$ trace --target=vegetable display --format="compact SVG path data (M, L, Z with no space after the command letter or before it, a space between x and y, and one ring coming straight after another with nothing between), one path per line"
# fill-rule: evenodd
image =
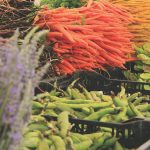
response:
M142 0L144 1L138 0L111 0L109 1L116 5L127 7L129 12L133 15L134 19L134 23L129 26L129 29L135 36L133 40L136 44L140 46L144 43L146 42L150 42L150 37L149 39L150 31L150 26L149 28L150 20L150 15L149 17L150 11L149 7L150 5L150 1L148 0Z
M80 92L77 88L73 88L72 85L68 86L67 90L61 93L55 89L53 90L49 93L48 92L44 93L38 95L34 98L32 107L33 107L32 111L33 115L39 115L39 114L43 115L54 116L58 116L60 112L64 111L68 111L72 117L72 118L76 118L80 119L97 121L116 122L122 122L134 117L149 117L150 113L150 105L148 102L148 100L145 102L142 101L148 99L148 97L146 96L140 96L140 93L138 92L128 96L125 94L125 90L122 86L122 91L115 96L104 95L97 91L92 91L88 92L84 87L80 85L82 90L82 92Z
M140 47L136 47L135 50L136 48L136 54L138 59L139 60L135 61L135 64L134 69L137 71L139 71L139 73L132 73L132 71L128 70L127 71L123 71L124 74L127 79L132 80L138 81L141 82L150 82L150 43L148 43L144 44L144 45ZM144 87L146 90L150 89L150 86L146 85L148 86L145 85Z
M108 2L103 0L99 1L88 1L87 6L72 9L64 8L53 9L51 10L46 8L39 11L34 21L34 25L40 26L41 29L45 28L50 30L46 41L54 43L53 51L58 55L59 61L55 66L58 74L70 74L76 71L81 70L92 70L95 68L97 68L105 70L106 65L107 66L124 68L125 62L136 59L131 56L134 52L130 40L132 39L133 35L128 32L127 25L132 22L132 17L124 10L114 6Z
M37 6L41 6L46 5L50 8L66 7L71 8L75 8L80 7L85 4L85 0L72 0L74 1L70 0L34 0L37 1L41 1L39 3L35 2L36 7Z
M124 150L124 148L118 141L119 138L113 137L112 137L111 133L104 131L99 132L95 133L87 134L81 135L83 134L75 133L71 132L71 125L68 120L69 114L67 111L64 111L58 115L58 120L49 122L43 117L41 116L32 116L31 120L29 124L24 133L24 139L23 139L21 148L19 150L70 150L88 150L88 149L92 150L103 149Z

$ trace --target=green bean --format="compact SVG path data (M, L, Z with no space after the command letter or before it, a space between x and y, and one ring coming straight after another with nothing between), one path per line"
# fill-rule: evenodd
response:
M58 116L56 112L52 109L46 109L44 113L42 114L49 116L56 116L57 117Z
M103 136L105 134L101 132L99 132L97 133L85 134L85 136L89 138L93 141Z
M47 140L43 139L39 141L37 148L37 150L49 150L49 143L48 145Z
M79 95L80 92L76 89L71 88L71 92L73 100L74 99L80 99L81 97L80 93Z
M113 102L100 102L102 103L97 103L83 104L77 105L79 104L69 104L59 103L60 106L64 106L75 109L82 110L83 107L89 107L87 108L92 107L95 109L98 109L107 107L113 104L111 103Z
M79 138L76 136L71 134L70 136L73 141L73 143L80 143L81 142Z
M90 93L94 101L96 101L100 102L101 101L99 97L98 97L94 91L90 91Z
M93 100L92 96L91 96L90 92L86 91L88 90L86 89L81 85L80 86L82 89L87 99L92 100Z
M60 134L64 139L66 137L70 128L69 118L68 115L69 117L69 112L66 111L62 112L62 113L58 115L58 118L57 123L60 130Z
M104 134L103 136L95 140L95 141L90 148L90 150L96 150L101 147L103 146L105 139L106 139L111 136L107 135L109 134Z
M93 103L93 101L89 100L76 99L74 100L63 100L57 101L57 102L69 104L86 104Z
M92 141L91 140L87 140L80 143L76 144L74 144L75 150L85 150L90 149L88 148L92 145Z
M143 104L136 106L137 109L142 112L150 111L150 104Z
M91 139L87 136L77 133L71 133L71 136L73 136L80 140L81 141L86 141Z
M49 138L52 140L55 146L56 150L66 150L66 146L62 138L58 136L54 135L51 135Z
M56 150L56 148L54 144L53 143L50 147L50 150Z
M82 110L82 112L86 114L87 115L91 114L90 109L86 107L83 107Z
M102 147L102 149L108 149L108 148L113 146L118 139L116 137L112 137L108 139L107 138Z
M144 98L145 97L140 97L136 99L133 103L135 106L139 104Z
M98 111L93 113L87 117L83 118L86 120L97 120L101 118L102 117L107 114L113 113L117 110L114 108L104 108L106 109L102 109Z
M129 104L125 101L122 101L119 97L115 97L114 96L113 101L116 107L123 107L128 105Z
M47 109L52 109L56 108L56 105L53 103L48 103L45 107L45 109L49 108Z
M36 101L32 101L32 109L43 109L44 105L43 107L43 103L42 105L41 103Z
M73 144L73 139L72 141L71 137L66 137L65 140L67 148L67 150L75 150L75 148Z
M121 111L120 110L119 114L116 115L115 118L116 121L119 122L123 121L123 119L126 115L127 111L127 108L125 107L123 107Z
M129 106L133 112L136 116L143 117L143 114L130 102L129 101Z
M82 118L83 116L77 112L75 111L71 108L65 105L60 105L60 103L58 103L57 105L56 103L56 108L62 111L66 111L70 112L70 115L75 118L78 117L78 118Z
M142 93L138 92L131 95L132 96L127 97L128 102L131 102Z
M134 112L133 112L129 106L127 108L127 114L129 117L133 117L136 116Z

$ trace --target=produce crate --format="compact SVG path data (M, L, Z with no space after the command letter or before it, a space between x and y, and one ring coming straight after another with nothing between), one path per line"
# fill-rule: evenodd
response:
M109 94L112 90L116 95L120 90L122 85L123 86L124 86L126 90L126 93L131 93L140 92L144 95L150 95L150 90L146 90L145 91L144 86L150 86L150 83L140 82L126 80L123 74L121 69L117 68L108 68L107 71L109 72L100 72L96 71L94 72L84 71L75 73L72 75L64 76L60 77L52 78L45 79L40 83L39 88L36 88L36 93L38 93L42 91L51 91L51 90L53 86L52 85L55 81L57 82L57 86L63 89L64 89L74 80L79 78L79 80L76 85L79 83L83 85L89 90L91 91L92 90L102 91L107 94ZM126 65L127 69L133 71L131 72L136 72L136 70L134 70L134 63L127 63Z
M145 142L150 139L150 120L142 118L135 118L127 121L123 123L108 123L95 121L91 121L75 119L70 118L69 121L72 125L72 132L74 132L84 134L94 133L101 130L102 126L103 127L111 129L111 132L112 136L118 137L120 139L119 142L124 146L127 148L136 148L140 146ZM48 121L53 120L57 120L57 117L55 117L45 116ZM141 150L145 150L147 149L143 149Z
M140 92L144 95L149 95L150 91L150 90L146 90L145 91L144 86L150 86L150 83L140 82L126 80L118 79L110 79L101 74L99 74L95 72L81 72L77 74L79 75L74 76L77 78L80 78L79 82L84 85L89 90L101 90L105 92L105 93L109 93L111 91L115 92L113 93L118 93L120 90L122 85L123 86L124 86L126 90L126 93L131 93ZM113 77L113 74L112 75Z
M138 150L150 150L150 140L149 140L146 142L137 149Z

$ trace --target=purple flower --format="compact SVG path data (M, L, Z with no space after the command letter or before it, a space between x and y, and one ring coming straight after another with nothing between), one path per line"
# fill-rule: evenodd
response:
M24 40L23 41L22 45L18 45L18 38L19 34L17 30L15 34L11 39L5 41L5 40L0 38L0 103L1 107L2 113L0 113L0 127L2 126L6 126L6 123L9 127L9 130L6 130L4 134L5 139L0 139L0 143L6 141L7 144L3 144L7 147L1 149L10 150L18 150L19 145L22 138L22 131L24 127L28 122L29 118L31 114L31 102L32 98L34 95L34 89L37 84L34 83L38 83L40 79L48 67L44 67L44 69L41 69L41 73L36 74L35 71L38 66L39 53L37 49L37 42L40 37L41 36L47 32L43 31L37 33L32 37L34 38L28 37L28 39ZM34 65L33 62L37 62ZM1 42L1 40L4 41L6 42ZM32 56L36 56L37 57L32 57Z

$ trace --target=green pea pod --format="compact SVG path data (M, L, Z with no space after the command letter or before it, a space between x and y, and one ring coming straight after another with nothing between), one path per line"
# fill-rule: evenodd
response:
M131 101L135 100L136 97L140 96L140 94L142 93L138 92L131 95L132 96L127 97L128 102L133 102Z
M49 145L45 139L42 139L38 144L37 150L49 150Z
M66 136L65 141L67 148L67 150L75 150L75 148L73 144L73 139L72 141L71 137L67 137Z
M125 107L124 106L120 112L118 112L120 113L115 116L115 121L119 122L123 121L125 120L123 120L126 115L127 111L127 108Z
M129 106L127 108L127 115L130 117L132 117L137 116L135 114Z
M132 111L133 111L136 116L140 117L144 117L142 113L130 102L129 101L129 106Z
M42 132L47 131L45 130L49 130L49 126L48 128L47 124L43 123L42 124L40 123L31 123L33 124L29 124L27 128L28 131L33 131L38 130Z
M77 90L79 89L75 89L71 88L71 92L73 100L74 99L81 99L81 96L79 91Z
M44 123L42 122L46 122L46 120L43 116L37 115L32 115L30 119L30 123L39 122Z
M92 97L93 100L96 101L100 102L101 100L96 94L94 91L90 91L90 93Z
M32 109L43 109L44 107L42 103L41 105L41 103L36 101L32 101Z
M105 140L104 145L103 143L102 149L108 149L108 148L113 146L116 142L118 139L116 137L112 137L110 138Z
M103 137L104 133L100 132L96 133L86 134L84 135L93 141L96 140L101 137Z
M73 143L80 143L81 142L79 138L76 136L71 134L70 136L73 141Z
M124 107L128 105L128 103L127 102L122 100L118 97L114 97L113 100L115 106L118 107Z
M24 138L36 137L40 137L41 136L41 132L37 130L36 131L28 132L23 135Z
M108 134L104 134L104 135L96 140L95 141L90 148L90 150L96 150L102 147L104 143L105 139L106 139L111 136L108 136Z
M57 102L69 104L89 104L94 102L90 100L76 99L74 100L65 100L57 101Z
M52 109L46 109L44 113L42 114L48 116L53 116L57 117L58 116L56 112Z
M70 133L70 135L75 137L79 140L82 141L86 141L91 140L89 137L78 133Z
M150 118L150 112L144 112L144 116Z
M61 103L61 106L59 102L57 105L56 103L56 108L61 111L68 111L73 118L77 118L75 117L79 118L83 117L71 108L65 105L62 105Z
M32 109L32 115L39 115L42 111L42 109Z
M53 103L48 103L45 107L45 109L52 109L56 108L56 105Z
M116 142L114 146L114 150L124 150L124 149L121 144L117 141Z
M112 122L113 118L112 120L112 115L108 114L105 115L101 118L100 119L101 122Z
M50 147L50 150L57 150L54 144L53 143Z
M31 138L27 137L29 138L24 138L22 144L21 142L21 147L33 148L37 148L40 141L40 138L38 137L29 137Z
M41 99L50 95L49 94L48 92L44 92L44 93L39 94L34 97L33 100Z
M107 114L113 113L117 110L114 108L104 108L106 109L102 109L98 111L93 113L87 117L83 118L86 120L97 120L101 118L102 117Z
M84 104L79 104L81 105L75 104L69 104L59 103L60 106L64 106L65 108L65 106L73 109L82 110L83 107L89 107L87 108L92 107L95 109L98 109L108 107L112 105L112 102L104 102L98 103L94 102L96 103Z
M68 99L60 97L49 95L50 101L55 102L55 101L59 101L68 100Z
M48 144L50 149L50 146L54 143L49 139L45 138L45 139Z
M112 97L108 95L101 95L101 98L102 100L107 102L108 100L108 102L111 101L112 101Z
M67 90L68 95L71 96L72 99L72 94L71 89L68 85L66 92Z
M66 111L62 112L62 113L58 115L58 118L57 123L60 130L60 134L64 139L67 135L69 130L71 125L70 126L69 119L69 112Z
M150 111L150 104L143 104L136 106L137 109L142 112Z
M76 144L74 144L75 150L85 150L90 149L88 148L92 145L92 141L91 140L87 140L80 143Z
M143 99L145 99L145 97L140 97L136 99L133 103L135 106L139 104L141 102L142 102Z
M90 109L86 107L83 107L82 110L82 112L86 114L87 115L91 114Z
M92 96L91 96L90 92L89 92L81 85L79 85L82 89L87 99L92 100L93 100Z
M55 146L55 149L58 150L66 150L66 146L63 139L60 137L55 135L51 135L49 138L52 140Z

